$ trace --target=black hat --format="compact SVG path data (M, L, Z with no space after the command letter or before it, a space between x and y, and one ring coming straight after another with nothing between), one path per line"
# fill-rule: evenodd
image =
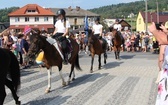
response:
M100 20L99 16L98 18L97 16L94 20L99 22Z
M114 20L117 22L119 22L119 19Z
M64 9L59 9L56 14L58 16L59 15L63 15L64 17L66 13L65 13Z

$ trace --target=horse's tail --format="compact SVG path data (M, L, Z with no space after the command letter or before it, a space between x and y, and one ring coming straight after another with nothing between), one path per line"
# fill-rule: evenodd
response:
M76 69L82 71L82 70L79 64L79 54L77 54L75 62L75 65L74 65Z
M16 91L17 91L18 87L19 89L20 83L20 70L19 63L15 55L10 51L9 52L11 58L10 69L9 71L13 85Z

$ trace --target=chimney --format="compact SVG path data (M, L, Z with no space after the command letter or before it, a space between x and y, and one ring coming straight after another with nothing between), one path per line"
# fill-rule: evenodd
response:
M76 6L76 10L79 11L80 9L80 7L78 6Z
M68 10L72 11L72 7L70 6L69 5Z

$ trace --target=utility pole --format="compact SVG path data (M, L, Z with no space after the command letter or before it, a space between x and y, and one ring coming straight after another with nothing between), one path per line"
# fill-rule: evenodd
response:
M148 5L147 0L145 0L145 20L146 32L148 32L148 14L147 13L148 9Z
M156 0L157 12L157 23L161 22L159 20L159 12L158 1Z

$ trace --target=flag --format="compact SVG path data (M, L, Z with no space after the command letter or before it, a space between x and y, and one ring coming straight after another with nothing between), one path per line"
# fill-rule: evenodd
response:
M88 31L89 29L88 18L89 17L85 16L84 23L84 30L86 34L86 35L88 39Z
M24 29L24 33L25 35L29 33L31 30L31 29L27 24Z

